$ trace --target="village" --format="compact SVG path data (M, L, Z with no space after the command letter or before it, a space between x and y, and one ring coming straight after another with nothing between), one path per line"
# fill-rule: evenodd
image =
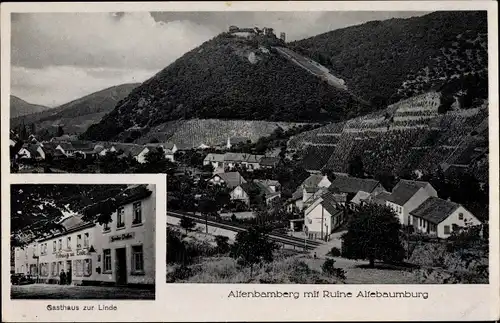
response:
M400 178L393 187L387 188L378 180L364 176L328 171L303 170L291 153L282 148L267 149L264 154L241 152L241 147L249 143L245 139L229 137L225 143L215 146L202 143L195 147L185 147L172 142L147 144L143 145L109 142L86 142L68 135L59 136L45 142L37 142L35 135L29 135L26 143L19 145L19 137L12 135L10 147L19 149L12 161L19 172L65 172L69 160L74 164L84 164L86 172L107 172L106 163L116 164L123 160L123 165L115 172L164 172L168 174L167 223L170 230L185 230L190 235L215 243L219 236L224 236L227 242L235 241L239 232L258 226L266 226L269 237L284 251L289 250L314 258L323 259L329 255L334 256L339 266L353 264L343 255L345 247L343 241L351 223L362 213L375 206L389 210L398 225L397 234L404 248L405 263L410 260L414 251L426 241L437 242L442 245L447 241L471 230L479 230L478 241L485 240L485 222L457 201L440 198L437 190L429 181Z

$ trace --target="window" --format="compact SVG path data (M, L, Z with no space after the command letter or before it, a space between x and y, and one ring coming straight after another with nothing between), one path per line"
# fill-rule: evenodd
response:
M81 249L82 247L81 242L82 238L81 235L77 235L77 249Z
M125 227L124 218L124 209L123 207L119 207L117 210L117 228L121 228Z
M450 226L445 225L444 228L444 234L450 234Z
M103 251L103 272L111 272L112 269L111 264L111 249L106 249L104 250Z
M86 278L87 277L91 276L92 272L92 263L91 259L84 259L83 262L83 274Z
M51 275L53 276L57 276L58 274L56 266L56 262L52 262L51 267Z
M141 246L132 246L132 271L135 272L143 272L144 270L143 251L143 247Z
M141 202L139 201L140 202L135 202L133 205L133 224L137 224L142 223L142 215Z
M88 248L89 246L89 233L85 233L84 236L84 248Z
M59 239L58 242L58 249L61 250L62 250L62 239Z
M83 276L83 265L82 260L75 260L75 275L76 277L80 277Z
M66 245L66 249L69 250L73 249L71 247L71 237L67 237Z
M56 241L53 241L53 253L56 253Z
M110 231L110 228L108 223L104 223L103 226L103 231Z
M58 264L58 272L61 272L59 271L64 270L63 262L61 261L59 261Z
M464 216L463 217L463 213L459 213L459 220L463 220Z

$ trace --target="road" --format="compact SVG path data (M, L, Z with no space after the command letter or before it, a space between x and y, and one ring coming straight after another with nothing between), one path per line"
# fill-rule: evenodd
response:
M151 299L151 300L155 299L155 289L137 288L130 287L84 286L62 285L48 284L33 284L29 285L17 285L11 286L11 298L14 299L107 299L111 300L118 299Z

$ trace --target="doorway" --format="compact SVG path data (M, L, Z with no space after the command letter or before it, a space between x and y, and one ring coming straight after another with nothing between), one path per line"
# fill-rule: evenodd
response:
M120 248L116 249L116 273L115 271L116 279L116 284L119 285L125 285L127 282L127 277L126 252L126 248Z
M71 284L72 280L72 263L69 259L67 262L66 260L66 265L67 283L70 284Z

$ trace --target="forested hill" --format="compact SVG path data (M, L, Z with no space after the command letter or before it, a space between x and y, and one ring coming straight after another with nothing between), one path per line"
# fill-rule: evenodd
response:
M66 133L82 133L91 125L100 121L103 116L112 110L118 102L129 94L133 89L139 85L138 83L132 83L115 86L98 91L49 110L17 117L10 120L11 127L14 128L24 125L34 124L38 134L43 137L44 133L55 131L60 124Z
M432 89L437 89L453 78L457 79L469 74L478 74L482 83L487 82L487 11L462 11L446 12L442 11L407 19L393 19L382 21L373 21L363 24L336 30L288 44L289 47L304 55L308 56L329 68L332 72L345 80L351 91L370 101L393 103L405 98L420 94Z
M43 111L48 110L51 108L49 107L29 103L15 96L11 95L10 98L10 117L12 118L26 115Z
M106 140L114 138L128 129L139 129L147 133L147 129L172 120L200 118L259 120L278 121L315 121L342 120L365 112L366 105L360 104L347 92L337 89L288 60L275 50L273 46L285 46L282 42L274 37L266 36L249 39L228 33L223 33L187 53L137 88L126 98L118 103L117 107L99 123L89 128L82 137L86 139Z

